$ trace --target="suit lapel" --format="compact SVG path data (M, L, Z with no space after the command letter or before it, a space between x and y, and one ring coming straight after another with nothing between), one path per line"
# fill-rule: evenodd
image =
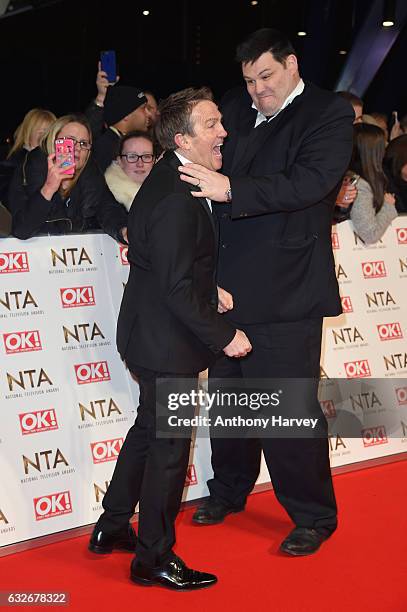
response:
M216 238L217 236L217 230L215 222L214 217L205 198L201 197L197 198L191 195L190 197L194 200L194 204L199 205L202 207L209 219ZM181 164L181 163L178 157L172 152L167 152L164 156L166 160L174 170L179 178L180 175L178 168ZM196 186L190 184L182 181L178 178L180 186L180 190L184 191L190 194L192 190L193 191L197 191Z
M234 151L231 164L231 170L235 170L234 169L239 161L243 156L250 140L252 138L255 131L253 127L255 123L256 116L256 112L254 109L250 109L250 111L241 118L239 125L239 132L237 142Z
M253 158L266 141L270 138L275 130L289 121L298 104L304 99L304 95L308 88L305 88L304 92L298 96L282 111L273 119L270 121L262 123L255 128L254 127L255 120L253 120L251 128L248 135L243 132L242 137L242 143L240 137L236 147L236 151L234 156L232 169L235 173L238 169L247 165ZM247 129L247 124L246 122L243 129ZM240 155L236 154L239 150Z

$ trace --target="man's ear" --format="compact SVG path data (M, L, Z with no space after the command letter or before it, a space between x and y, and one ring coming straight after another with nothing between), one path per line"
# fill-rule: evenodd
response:
M180 133L177 133L174 137L175 145L176 143L177 147L186 151L190 149L190 146L188 136Z
M298 69L298 64L297 57L293 54L289 54L285 60L285 67L289 69L291 73L295 73Z

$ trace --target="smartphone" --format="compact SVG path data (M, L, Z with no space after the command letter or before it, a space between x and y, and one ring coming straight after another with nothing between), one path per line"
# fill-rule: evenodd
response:
M107 74L107 78L109 83L116 83L116 79L117 75L116 70L116 54L114 50L107 50L105 51L101 51L100 57L101 65L101 69Z
M398 123L398 113L397 111L393 111L391 115L390 124L389 126L390 132L394 125Z
M69 165L73 164L72 167L67 169L62 173L72 176L75 172L75 163L74 150L75 144L72 138L61 138L55 140L55 145L56 161L57 165L63 168Z
M356 185L360 178L360 176L358 175L353 175L350 179L348 184L353 186Z

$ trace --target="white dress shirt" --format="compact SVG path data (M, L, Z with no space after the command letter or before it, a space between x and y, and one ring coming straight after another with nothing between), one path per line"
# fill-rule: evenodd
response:
M183 165L190 163L194 163L192 162L176 151L174 151L175 154L179 159L182 165ZM209 208L212 213L212 206L211 201L209 198L205 198L207 202Z

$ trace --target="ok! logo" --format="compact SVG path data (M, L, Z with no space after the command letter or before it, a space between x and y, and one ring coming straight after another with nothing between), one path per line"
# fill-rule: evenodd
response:
M14 273L29 272L29 267L28 256L27 252L2 252L0 255L0 274Z
M61 302L63 308L72 308L86 306L95 306L95 301L94 288L91 286L79 286L81 287L61 288L60 291Z
M110 379L110 374L107 362L105 361L98 362L93 362L81 364L78 364L74 366L76 376L77 384L81 385L91 383L109 381Z
M3 334L3 338L6 354L11 354L34 351L38 351L42 350L42 346L39 331L37 330L33 330L31 331L24 331L12 332Z

